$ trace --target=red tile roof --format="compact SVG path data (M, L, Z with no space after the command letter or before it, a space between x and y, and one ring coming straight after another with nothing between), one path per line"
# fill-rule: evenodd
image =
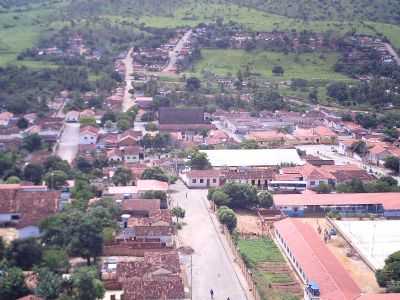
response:
M281 207L289 206L322 205L355 205L378 204L382 204L386 210L400 210L400 193L341 193L339 194L316 194L312 195L298 194L278 195L274 195L274 202L276 206Z
M204 178L209 177L213 177L213 178L221 176L221 171L219 170L210 169L208 170L191 170L185 174L190 178L197 178L202 177Z
M356 299L357 300L400 300L400 293L383 293L381 294L369 294L363 295Z
M297 219L288 218L274 223L275 230L278 232L285 242L295 259L301 267L308 282L313 281L319 285L321 294L321 300L354 300L361 294L361 290L349 275L337 259L326 246L318 235L311 226Z
M38 225L42 220L58 211L59 207L59 201L60 193L56 191L52 191L38 190L44 187L33 187L21 186L18 184L6 184L4 185L0 185L0 213L15 213L20 214L20 219L16 226L19 228L32 225Z
M133 199L131 200L124 200L121 207L122 211L126 212L131 211L147 211L149 212L153 210L157 210L160 209L160 200L158 199Z

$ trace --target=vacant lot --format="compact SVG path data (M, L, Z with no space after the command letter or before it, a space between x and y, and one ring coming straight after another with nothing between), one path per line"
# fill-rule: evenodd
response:
M235 75L239 70L243 70L249 69L251 73L260 75L265 78L277 81L299 78L310 80L350 80L345 75L334 72L333 67L338 57L336 53L325 53L287 54L267 51L249 52L242 50L213 50L202 50L202 58L195 66L194 70L196 75L200 76L206 72L210 72L220 76L229 75ZM274 76L272 72L273 66L283 66L284 72L283 76Z
M299 284L294 277L291 271L279 250L273 241L271 240L260 238L262 239L240 239L238 243L239 248L244 260L250 267L253 273L260 294L263 299L282 300L292 300L301 298L302 290Z

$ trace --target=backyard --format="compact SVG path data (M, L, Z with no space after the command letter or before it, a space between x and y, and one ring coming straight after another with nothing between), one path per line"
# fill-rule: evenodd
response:
M300 299L302 294L302 290L279 250L273 241L265 238L259 238L255 239L239 239L238 244L239 250L245 262L253 272L254 278L259 290L260 295L263 299L276 300L291 300Z

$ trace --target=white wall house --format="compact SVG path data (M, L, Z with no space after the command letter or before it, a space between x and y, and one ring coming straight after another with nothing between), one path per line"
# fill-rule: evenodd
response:
M97 143L98 133L98 129L94 127L90 126L89 126L81 129L80 134L80 144L88 145L89 144L95 144Z
M221 172L218 170L190 170L192 171L185 172L181 174L181 177L185 184L190 188L203 188L216 187L220 186L221 182Z

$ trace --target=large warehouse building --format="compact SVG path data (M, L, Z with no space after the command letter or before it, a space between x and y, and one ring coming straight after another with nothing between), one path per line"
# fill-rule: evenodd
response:
M213 167L263 167L270 166L293 165L303 165L304 163L298 154L297 149L229 149L227 150L203 150L200 152L206 153L210 162Z

